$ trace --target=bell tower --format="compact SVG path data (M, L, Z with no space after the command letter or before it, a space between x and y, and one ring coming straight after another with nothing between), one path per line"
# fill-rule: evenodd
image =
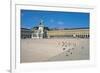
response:
M38 27L38 34L39 38L43 38L44 32L44 27L43 20L41 20Z

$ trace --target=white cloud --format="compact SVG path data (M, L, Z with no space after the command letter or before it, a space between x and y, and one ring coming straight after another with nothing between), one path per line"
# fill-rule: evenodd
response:
M53 23L54 21L54 19L51 19L50 22Z
M57 24L62 25L65 23L61 21L58 21Z

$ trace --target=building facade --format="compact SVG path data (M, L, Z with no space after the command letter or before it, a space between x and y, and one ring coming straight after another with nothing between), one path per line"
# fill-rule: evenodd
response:
M33 28L32 31L32 38L39 38L40 39L48 37L47 36L47 32L45 28L42 20L41 21L36 29Z
M48 37L52 38L55 37L53 38L58 37L60 38L61 37L67 37L80 38L89 38L89 33L90 35L89 30L88 28L76 28L78 29L74 29L60 30L54 30L48 31Z
M90 32L89 34L89 28L79 28L65 29L58 29L50 30L52 29L49 30L45 29L45 27L42 20L41 20L38 26L38 27L30 29L22 28L21 29L21 37L22 39L25 38L23 39L28 38L37 38L41 39L46 38L63 38L61 37L66 38L64 37L71 38L89 38L90 34L89 36Z
M30 29L22 28L21 29L21 39L32 38L32 31Z

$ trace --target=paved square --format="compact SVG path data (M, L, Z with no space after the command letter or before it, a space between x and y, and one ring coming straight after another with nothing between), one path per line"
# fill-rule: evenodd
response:
M73 38L54 38L50 39L21 39L21 57L20 55L21 59L21 63L24 63L37 62L54 61L60 61L75 60L89 60L89 39Z

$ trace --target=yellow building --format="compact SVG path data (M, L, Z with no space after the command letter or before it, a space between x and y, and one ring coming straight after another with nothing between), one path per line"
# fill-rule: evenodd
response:
M89 29L87 28L80 28L78 29L74 29L60 30L51 30L47 32L47 34L49 38L54 37L72 37L76 38L74 37L83 38L89 38Z

